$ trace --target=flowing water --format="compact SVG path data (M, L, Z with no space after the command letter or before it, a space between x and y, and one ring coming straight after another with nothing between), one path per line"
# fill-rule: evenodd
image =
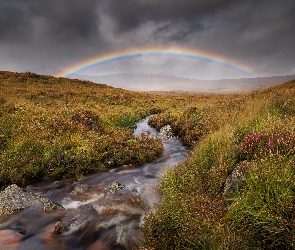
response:
M177 139L163 139L164 153L154 162L136 166L131 165L123 166L89 175L79 180L46 181L25 187L26 189L62 205L66 209L46 212L40 207L34 206L10 216L0 221L0 230L7 230L15 237L19 236L21 240L10 249L97 249L105 250L110 249L135 249L140 242L141 236L140 227L143 222L144 215L156 208L160 198L158 190L158 185L163 172L167 169L175 166L186 159L188 149ZM149 116L137 123L137 129L133 132L137 137L143 132L149 132L154 138L159 133L147 124Z

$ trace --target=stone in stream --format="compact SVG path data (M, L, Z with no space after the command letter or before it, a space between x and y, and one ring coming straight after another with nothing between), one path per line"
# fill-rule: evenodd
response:
M23 236L19 233L15 232L12 230L5 229L0 231L0 249L12 249L10 248L13 244L15 247L15 249L17 249L16 247L18 243L19 243Z
M114 182L108 187L104 189L104 194L108 194L120 192L124 192L125 190L125 193L130 191L126 187L122 184L116 181ZM131 190L131 191L132 192L137 193L135 194L139 195L138 191L135 189Z
M169 125L165 125L167 126L162 127L160 130L159 134L156 136L162 139L172 139L176 138L173 133L172 130L171 126Z
M49 211L59 209L64 209L63 206L53 202L50 200L41 196L36 195L33 193L29 191L23 189L14 184L12 184L4 189L4 190L0 192L0 216L3 216L15 213L16 212L20 211L33 205L42 205L44 211Z
M56 241L57 241L57 239L56 235L58 235L64 232L65 230L65 229L59 220L52 225L49 226L47 230L46 230L42 236L42 241L48 244L50 244Z
M125 186L118 182L113 182L110 186L104 189L104 194L106 194L115 193L124 189L125 187Z

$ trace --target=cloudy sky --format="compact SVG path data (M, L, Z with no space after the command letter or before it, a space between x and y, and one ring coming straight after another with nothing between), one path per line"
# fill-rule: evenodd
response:
M30 71L42 74L56 75L61 71L87 59L112 52L145 47L174 48L205 51L249 68L257 76L269 76L295 74L295 0L167 0L163 1L153 0L22 0L1 0L0 5L0 70L20 71ZM133 73L171 75L196 79L216 79L250 77L241 72L214 62L179 57L163 56L145 56L117 61L94 67L78 73L88 75L104 75L118 73Z

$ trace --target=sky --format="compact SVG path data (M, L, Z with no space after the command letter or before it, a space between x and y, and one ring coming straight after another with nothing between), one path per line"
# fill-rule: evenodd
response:
M139 49L152 48L197 51L212 55L211 58L220 58L232 65L238 65L251 71L252 76L266 76L289 75L295 74L295 0L161 0L53 0L48 1L36 0L2 0L0 4L0 70L5 70L19 72L31 71L39 74L56 75L82 62L108 54ZM170 75L195 79L229 79L251 77L243 72L214 61L179 56L151 55L146 55L137 57L111 61L77 72L82 75L98 76L121 73Z

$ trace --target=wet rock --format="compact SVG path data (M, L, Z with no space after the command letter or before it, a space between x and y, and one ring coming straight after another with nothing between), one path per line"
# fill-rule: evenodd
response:
M104 194L123 193L128 193L131 191L122 184L116 181L114 182L108 187L104 189ZM137 190L135 189L133 189L132 192L134 192L138 194Z
M223 195L226 197L230 197L232 195L233 191L237 189L241 189L244 185L245 184L243 179L247 173L249 169L249 162L247 161L243 161L236 167L234 169L230 175L227 178L225 183Z
M160 130L159 134L156 136L163 139L172 139L176 138L173 133L172 130L171 126L169 125L167 125L163 127Z
M96 242L90 245L87 249L88 250L99 250L97 249L104 250L111 250L111 248L104 243L99 241Z
M80 183L73 183L73 184L68 191L70 196L72 200L76 200L85 201L91 198L93 195L92 191L89 185L84 184Z
M51 243L55 240L56 236L56 235L60 234L65 231L65 229L61 223L60 221L59 221L55 223L46 230L42 237L42 240L46 243L50 244Z
M15 213L36 204L40 204L43 206L43 210L45 211L49 211L59 209L64 209L61 205L57 204L46 198L36 195L33 193L29 191L23 189L14 184L13 184L9 186L4 190L0 192L0 216L3 216Z
M19 243L22 238L22 235L11 230L1 230L0 233L0 249L9 249L9 246L7 245L14 245ZM1 247L4 246L3 248Z
M108 194L115 193L124 189L125 187L124 185L118 182L113 182L110 186L104 189L104 194Z
M127 188L122 184L116 181L114 182L108 187L104 189L104 194L111 194L120 192L123 193L129 193L131 192L139 196L140 195L136 189L135 188L131 190L130 190Z

